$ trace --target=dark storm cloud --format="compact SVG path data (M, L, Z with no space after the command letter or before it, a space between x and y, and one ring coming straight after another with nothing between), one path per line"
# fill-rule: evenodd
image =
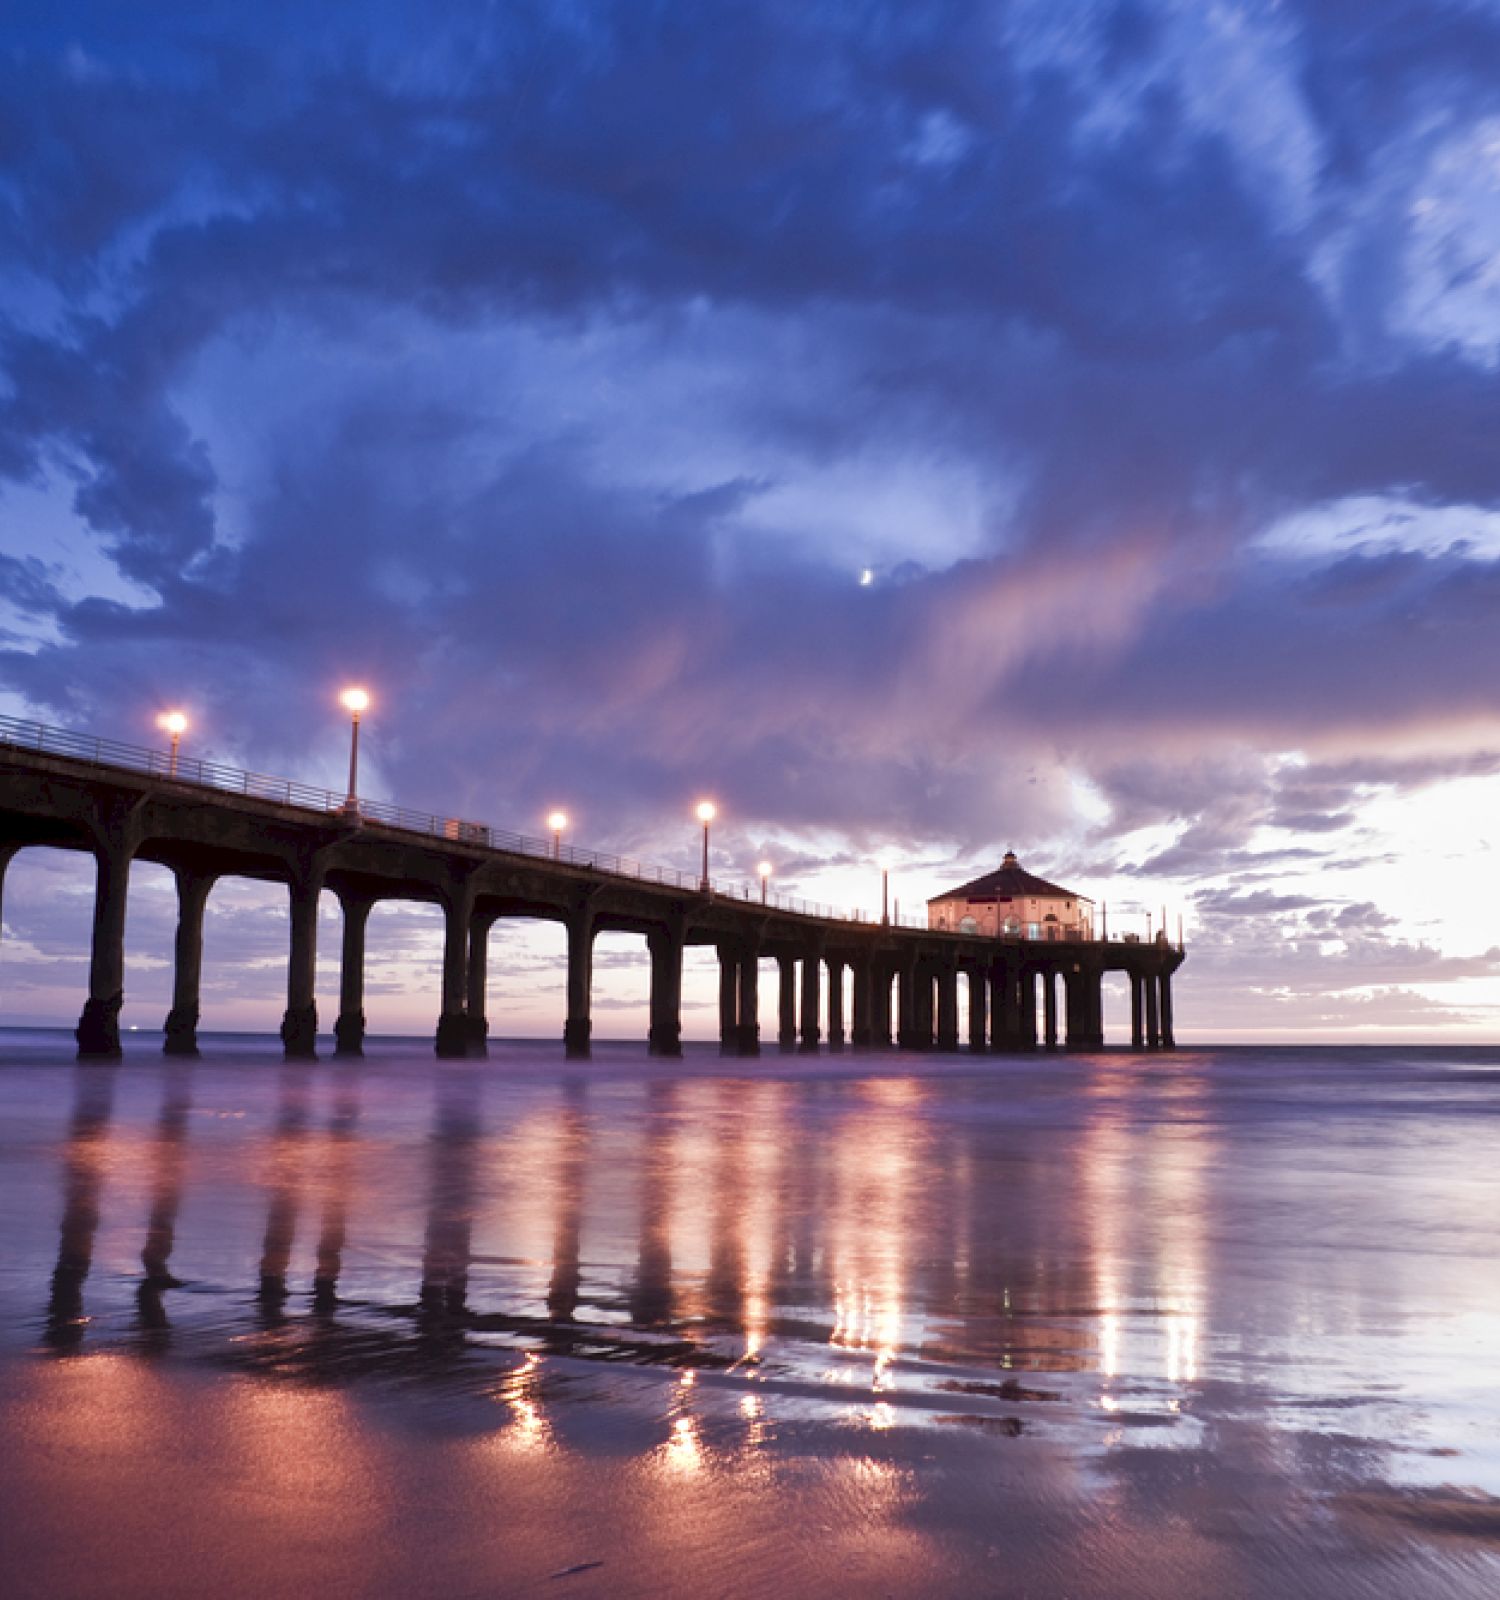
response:
M1397 493L1419 505L1496 504L1495 368L1451 341L1402 333L1404 221L1433 148L1500 108L1494 17L1466 6L1287 7L1232 30L1161 7L646 5L504 8L498 20L434 26L427 12L381 5L353 32L297 11L205 9L169 37L84 6L28 19L0 67L7 325L0 340L0 473L60 488L143 603L56 592L36 563L9 557L0 585L20 610L52 619L56 640L0 652L3 679L43 711L121 723L190 682L241 760L305 768L332 681L366 673L383 685L373 755L403 797L499 818L550 793L578 797L597 840L651 847L651 817L711 785L747 818L993 843L996 826L1042 833L1059 812L1058 763L1088 768L1115 809L1110 828L1185 823L1150 870L1203 875L1243 860L1263 824L1335 841L1364 789L1358 775L1279 778L1259 751L1482 713L1500 663L1497 566L1461 552L1280 556L1246 547L1282 515L1346 496ZM974 478L982 509L963 561L942 554L929 526L868 591L816 510L774 510L793 475L862 469L868 452ZM586 351L624 330L619 363L594 381L639 397L612 410L541 413L523 360L442 386L420 361L425 328L442 367L459 341L504 331ZM626 446L619 424L697 383L713 452ZM233 462L209 448L206 416L229 417L251 441ZM285 375L240 396L235 374L273 347ZM1148 739L1160 750L1157 776L1127 773L1124 752ZM365 379L359 363L401 338L401 361ZM312 381L329 383L324 408L296 404ZM1264 90L1237 102L1236 74Z

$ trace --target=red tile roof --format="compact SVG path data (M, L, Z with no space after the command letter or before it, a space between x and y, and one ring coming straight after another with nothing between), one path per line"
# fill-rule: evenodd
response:
M1022 868L1013 852L1007 852L1000 868L959 887L934 897L928 904L944 901L982 902L1029 897L1066 898L1089 904L1093 902L1071 890L1044 880Z

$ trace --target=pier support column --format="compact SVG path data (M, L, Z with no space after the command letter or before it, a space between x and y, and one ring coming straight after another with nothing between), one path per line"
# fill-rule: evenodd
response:
M1070 1050L1085 1049L1084 997L1081 975L1078 971L1065 971L1059 974L1059 980L1063 986L1064 1047Z
M844 963L840 958L829 958L826 963L828 987L828 999L827 1010L828 1018L827 1041L830 1052L842 1052L845 1042L843 977Z
M1141 975L1133 971L1129 973L1131 1009L1131 1045L1134 1050L1144 1049L1144 1014L1143 979Z
M1172 992L1172 975L1165 971L1160 978L1160 999L1159 1022L1161 1047L1165 1049L1175 1049Z
M803 952L801 972L800 1027L799 1033L800 1047L803 1052L817 1054L821 1034L820 1018L821 1002L822 950L821 942L807 947Z
M467 1054L479 1058L488 1057L487 989L489 936L494 923L498 918L496 913L485 911L472 914L470 921L468 939L468 964L465 991L465 1021Z
M758 1011L759 995L758 987L759 969L758 942L749 945L742 951L739 964L737 1054L742 1057L757 1057L760 1053Z
M968 971L968 1047L971 1052L982 1053L987 1047L988 1014L987 997L988 978L984 969L971 967Z
M647 936L651 965L650 1018L647 1050L653 1055L671 1058L681 1057L681 996L684 943L684 929L679 925L654 930Z
M588 1059L591 1054L591 987L595 918L591 908L581 907L570 912L565 921L567 936L567 1015L564 1027L565 1057L569 1059Z
M1099 1048L1102 1043L1101 1028L1100 980L1098 975L1085 965L1077 974L1079 1047L1090 1050Z
M990 969L990 1049L996 1052L1014 1051L1018 1046L1019 1024L1019 976L1014 964L996 960Z
M778 968L778 1046L783 1053L790 1053L796 1049L798 1040L797 1013L797 972L795 955L780 954L776 957Z
M719 962L719 1002L720 1048L721 1055L731 1055L736 1053L738 1041L739 996L738 954L733 946L721 943L717 947Z
M896 1040L899 1018L894 1012L900 1001L897 969L888 960L877 961L875 969L876 987L876 1004L873 1010L873 1017L876 1029L876 1042L880 1048L890 1049Z
M937 1036L937 1014L936 975L930 966L919 966L916 970L916 1049L930 1051Z
M945 1052L956 1052L959 1047L959 1029L957 968L951 965L945 965L939 968L937 975L937 1050Z
M467 1012L467 984L469 973L469 939L473 910L473 891L466 883L453 889L444 897L443 907L445 921L440 1010L434 1041L435 1054L442 1059L459 1059L467 1056L470 1033Z
M1019 975L1017 1044L1021 1050L1035 1050L1039 1044L1037 998L1038 970L1029 967L1023 969Z
M1158 983L1156 974L1152 973L1143 977L1145 1006L1145 1021L1146 1047L1153 1050L1159 1048L1161 1042L1158 1001Z
M131 850L117 843L103 843L96 849L96 881L88 996L75 1032L78 1059L118 1060L121 1056L119 1018L123 1002L123 941Z
M3 912L3 891L5 876L9 866L14 857L22 847L19 843L0 843L0 912ZM3 927L3 915L0 915L0 927Z
M286 1059L315 1059L317 1027L316 999L316 962L318 909L323 880L321 867L294 871L289 886L290 926L287 1003L280 1031Z
M200 1011L203 924L207 897L218 875L179 868L174 871L178 903L178 917L174 947L174 984L172 1005L164 1024L163 1054L196 1058L199 1053L197 1034Z
M342 927L339 1010L334 1029L336 1056L351 1058L362 1057L366 1023L363 1005L366 938L368 920L374 904L373 898L365 895L341 894Z
M916 1011L918 995L918 973L915 961L908 959L901 964L897 971L897 1001L898 1011L896 1031L896 1046L901 1049L917 1049L918 1027Z
M873 1041L871 1015L873 1002L872 983L872 962L868 956L859 956L851 964L853 976L852 985L852 1016L851 1043L856 1050L868 1049Z

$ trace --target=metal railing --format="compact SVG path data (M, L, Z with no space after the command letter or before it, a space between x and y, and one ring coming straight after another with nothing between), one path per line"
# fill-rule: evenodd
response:
M252 798L510 854L555 861L625 880L658 884L695 893L703 887L698 876L609 853L556 844L555 840L516 833L479 822L418 811L361 797L352 812L347 794L161 750L51 727L35 721L0 716L0 744L79 760L108 768L141 773L178 784ZM711 881L711 891L721 898L828 921L881 925L880 916L761 890L760 883ZM931 929L926 919L896 914L888 918L887 925L977 939L988 936L959 929ZM1083 942L1138 945L1157 943L1130 933Z
M289 779L254 773L220 763L51 727L38 722L0 716L0 744L79 760L107 768L141 773L177 784L273 802L326 815L342 816L406 832L536 859L551 860L624 879L698 892L702 882L697 876L610 853L587 850L469 820L428 813L361 797L352 813L346 795ZM763 899L759 882L729 883L712 880L712 892L722 898L831 921L877 923L877 916L767 891ZM891 919L893 925L926 930L925 921L906 917Z

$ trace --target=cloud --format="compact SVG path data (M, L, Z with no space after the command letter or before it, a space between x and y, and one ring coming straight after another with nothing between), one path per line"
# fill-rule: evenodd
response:
M565 798L591 843L688 861L692 798L722 795L726 867L775 830L787 888L894 840L958 867L1025 838L1121 874L1293 897L1265 875L1370 860L1363 819L1373 799L1500 768L1489 688L1500 672L1500 564L1453 530L1500 503L1489 290L1469 269L1444 285L1439 264L1481 265L1465 159L1499 113L1496 17L1461 5L1290 6L1235 22L1159 4L1002 8L960 0L939 7L725 6L715 17L604 3L441 20L399 3L347 21L208 6L171 31L68 4L24 20L1 67L0 488L48 496L92 542L98 569L66 583L46 528L5 523L0 681L18 707L122 730L191 692L195 742L229 759L338 784L340 737L328 694L349 676L374 682L370 779L413 805L518 824ZM1337 538L1340 517L1378 525L1385 508L1412 523L1396 546Z

